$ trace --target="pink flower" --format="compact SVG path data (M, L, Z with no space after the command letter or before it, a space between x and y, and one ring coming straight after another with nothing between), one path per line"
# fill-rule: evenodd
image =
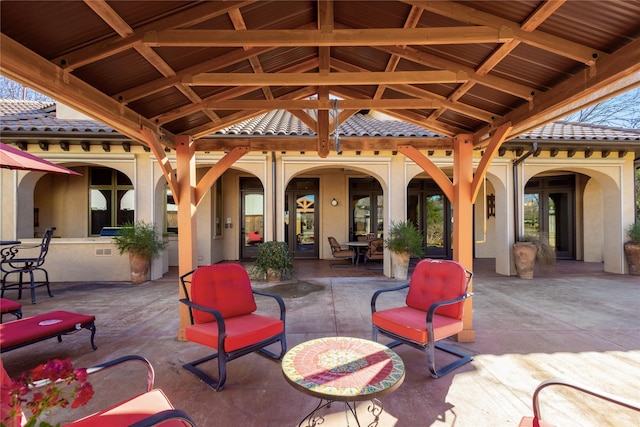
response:
M65 408L71 403L71 408L76 408L85 404L90 400L94 393L91 385L87 380L87 369L74 370L70 359L53 359L22 374L12 382L10 387L3 386L0 392L0 398L10 409L4 419L0 420L4 424L11 426L14 417L22 412L21 408L23 404L33 415L28 419L26 426L36 426L39 417L51 409L57 407ZM45 384L35 384L44 380ZM39 425L50 425L44 422Z

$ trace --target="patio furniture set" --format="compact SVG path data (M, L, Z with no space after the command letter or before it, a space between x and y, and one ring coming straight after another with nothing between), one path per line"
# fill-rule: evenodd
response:
M162 390L154 388L154 371L148 360L138 355L129 355L90 368L86 371L91 374L128 362L137 361L146 365L148 382L146 391L136 395L118 404L66 425L71 426L126 426L145 427L160 424L171 427L183 426L195 426L195 422L185 413L174 408ZM60 343L63 335L71 334L83 329L90 330L90 344L93 350L97 349L94 340L96 331L95 316L61 310L56 310L28 317L23 317L22 303L5 298L0 298L0 354L56 337ZM53 232L56 228L50 228L45 231L40 245L23 245L19 242L9 242L1 251L0 268L2 272L2 297L6 290L18 290L18 300L22 295L23 285L28 285L31 292L31 302L35 304L35 288L46 286L48 294L52 297L48 275L43 266ZM21 412L11 415L8 401L4 398L0 404L0 423L9 427L21 426L27 421ZM11 386L11 381L0 359L0 384L3 388ZM14 283L7 282L7 277L14 274L19 275L18 281ZM14 315L16 319L3 323L4 314ZM43 275L43 281L35 280L34 273L40 271ZM23 282L23 274L29 274L30 282ZM40 388L46 384L39 384Z
M366 416L373 417L372 425L378 424L383 408L380 398L396 390L405 381L404 361L391 349L402 343L427 353L428 367L433 378L438 378L471 361L473 357L441 344L442 340L461 332L465 300L473 295L467 291L473 274L454 261L423 259L416 266L408 284L376 291L371 297L372 340L350 337L325 337L304 342L287 351L285 328L286 308L281 296L253 289L246 270L240 264L228 263L200 267L180 277L184 297L179 301L188 306L191 323L185 330L185 340L216 350L212 354L182 365L217 392L224 388L227 375L226 363L254 352L280 362L284 378L296 390L319 399L317 406L300 420L299 427L317 425L325 421L324 410L336 402L344 402L346 412L361 426L355 402L370 401ZM184 411L176 410L162 390L153 388L153 367L143 356L130 355L90 368L87 372L92 373L133 361L142 362L146 367L149 379L146 390L116 405L69 424L75 426L148 426L160 424L171 426L195 426L195 422ZM17 319L0 324L0 352L7 352L44 340L65 335L85 328L91 332L91 346L95 350L95 316L58 310L23 319L21 303L2 298L0 302L0 314L13 314ZM640 412L640 406L556 378L541 384L533 396L534 417L522 417L520 426L553 426L541 420L538 399L539 391L550 385L564 385ZM407 290L404 306L380 310L377 305L379 300L389 293ZM259 314L255 294L264 297L259 302L275 301L279 315L275 317ZM435 366L435 348L458 357L445 366ZM216 379L197 366L217 359L218 374ZM377 342L378 333L391 338L393 342L383 345ZM0 371L2 385L11 381L3 367ZM275 344L279 346L277 354L265 348Z

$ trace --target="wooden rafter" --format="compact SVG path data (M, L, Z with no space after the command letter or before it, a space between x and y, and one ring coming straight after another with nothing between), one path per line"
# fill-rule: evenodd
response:
M229 30L183 30L149 31L143 35L143 43L153 47L182 47L265 46L296 47L305 46L359 46L382 45L440 45L478 43L503 43L513 38L512 30L504 28L493 28L485 26L462 26L464 27L424 28L401 29L397 28L373 29L336 29L329 33L318 30L291 29L283 30L248 30L240 32Z

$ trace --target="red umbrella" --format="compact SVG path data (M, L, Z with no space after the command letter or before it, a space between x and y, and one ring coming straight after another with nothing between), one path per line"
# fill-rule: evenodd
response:
M2 168L24 170L48 172L59 173L73 175L81 175L81 174L23 151L3 143L0 143L0 167Z

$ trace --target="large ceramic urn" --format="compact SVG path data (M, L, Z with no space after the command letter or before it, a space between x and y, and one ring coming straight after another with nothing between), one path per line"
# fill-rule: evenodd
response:
M137 254L129 253L131 273L131 283L136 284L140 284L150 280L150 269L151 261L150 257L146 256L141 256Z
M513 246L514 260L518 277L525 279L533 279L534 272L537 253L537 246L532 242L528 242L516 242Z

